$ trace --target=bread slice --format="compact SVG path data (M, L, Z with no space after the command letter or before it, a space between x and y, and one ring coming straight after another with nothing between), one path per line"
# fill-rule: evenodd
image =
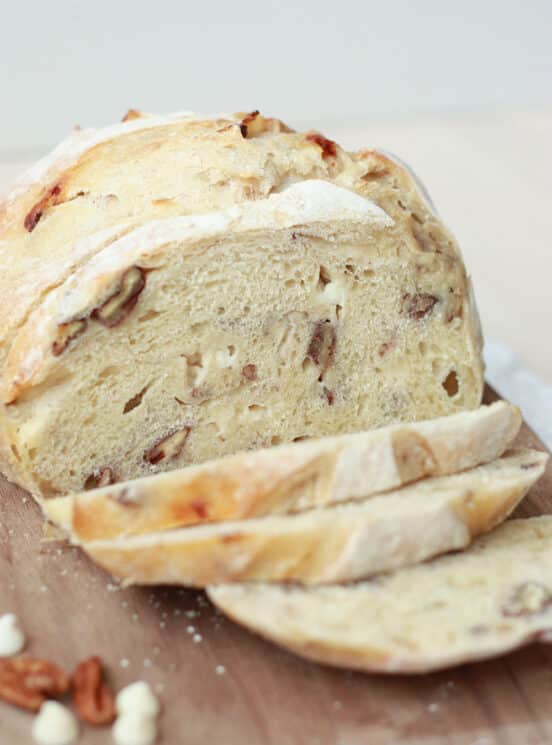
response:
M479 659L494 657L534 641L552 641L552 515L520 520L510 520L491 533L479 538L464 552L440 557L428 562L353 585L304 588L260 583L225 585L207 588L211 601L233 619L259 634L308 659L345 668L386 673L424 673Z
M363 498L392 489L424 477L452 474L498 458L512 443L522 422L519 409L502 401L478 409L416 424L387 426L378 430L290 444L236 455L179 470L93 490L70 497L61 497L45 501L44 510L51 521L71 531L80 540L107 539L212 521L243 519L263 515L293 512L343 501Z
M421 420L479 406L483 387L480 332L471 288L458 248L406 168L376 151L348 153L317 133L292 133L285 125L254 113L248 116L138 118L104 131L77 134L23 180L0 204L0 288L10 300L0 308L0 464L4 473L40 497L51 497L300 438L366 430L391 423Z
M442 552L465 547L474 536L491 529L508 515L542 473L548 456L537 451L523 450L461 474L428 480L360 502L312 510L294 515L276 516L190 527L112 540L84 541L81 545L93 559L127 584L179 584L201 587L211 584L244 580L298 581L309 584L354 580L380 572L419 562Z

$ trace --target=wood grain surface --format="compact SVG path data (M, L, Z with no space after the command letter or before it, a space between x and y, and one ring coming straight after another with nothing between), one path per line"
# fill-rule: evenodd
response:
M467 665L437 674L404 677L374 676L337 670L304 661L254 636L218 615L201 593L175 588L120 589L78 550L62 544L41 542L42 521L39 509L21 489L0 480L0 613L15 611L28 635L27 653L52 659L70 670L81 658L97 653L104 659L115 689L137 679L147 679L157 691L164 709L160 720L160 745L389 745L407 744L496 745L541 745L552 742L552 648L538 644L493 661ZM25 745L31 742L32 715L0 702L0 745ZM552 511L552 466L518 510L519 517ZM85 727L78 743L96 745L112 742L110 730ZM525 426L516 444L546 449Z

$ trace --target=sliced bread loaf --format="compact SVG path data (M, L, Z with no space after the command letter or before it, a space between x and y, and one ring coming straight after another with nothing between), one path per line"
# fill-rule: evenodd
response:
M521 419L518 409L503 401L478 409L415 424L389 426L373 431L325 438L243 453L183 469L96 489L70 497L61 497L45 501L44 512L53 522L71 531L80 540L84 541L151 532L204 522L241 519L264 515L299 511L343 501L368 497L425 477L451 474L497 458L511 445L519 429Z
M0 309L0 466L5 474L39 497L52 497L304 437L340 434L476 408L480 404L483 384L480 331L471 288L458 247L405 167L375 151L348 153L317 133L293 133L279 121L252 115L205 117L140 117L104 131L77 133L31 172L0 202L0 288L7 299Z
M552 516L508 521L491 533L479 538L464 552L436 558L429 562L353 585L304 588L257 583L208 587L209 598L230 617L263 636L307 658L332 665L373 672L422 673L474 660L496 656L533 641L552 641Z
M216 523L110 540L84 541L81 545L93 559L127 584L180 584L201 587L210 584L244 580L300 581L307 584L355 580L380 572L419 562L443 552L467 546L474 536L491 529L507 516L542 473L548 456L537 451L523 450L460 474L426 480L377 497L332 507L314 509L298 514Z

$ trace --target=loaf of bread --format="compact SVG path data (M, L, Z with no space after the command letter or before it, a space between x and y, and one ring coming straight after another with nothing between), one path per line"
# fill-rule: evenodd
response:
M52 498L45 503L44 510L51 521L73 533L78 540L85 541L151 532L205 522L242 519L269 514L294 512L377 494L425 477L452 474L498 458L513 442L521 423L519 410L507 402L501 401L477 410L408 425L392 425L378 430L294 443L235 455L178 470L92 490L73 496Z
M247 580L294 581L310 584L357 580L376 573L419 562L443 552L466 547L473 537L491 529L507 516L542 473L548 456L537 451L523 450L463 473L427 480L365 500L331 507L313 509L297 514L229 521L106 540L81 541L82 548L98 563L126 584L178 584L201 587L211 584Z
M488 535L478 538L466 552L436 558L429 562L351 586L327 586L307 589L264 583L224 585L207 589L210 599L230 617L259 634L306 658L337 666L373 672L400 673L423 673L482 658L490 658L535 641L552 641L552 515L508 521Z
M0 203L0 287L6 300L0 310L0 465L5 474L41 499L129 479L237 452L309 437L358 431L396 422L421 420L479 406L482 392L481 338L471 290L458 248L406 168L375 150L349 154L317 133L299 133L256 114L203 118L185 115L161 118L139 116L107 130L77 132L20 181Z

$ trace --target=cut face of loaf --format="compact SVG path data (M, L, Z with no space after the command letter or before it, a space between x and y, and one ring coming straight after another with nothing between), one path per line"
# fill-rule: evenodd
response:
M232 520L297 511L370 496L425 477L452 474L497 458L511 445L519 429L521 421L519 409L502 401L478 409L416 424L387 426L378 430L290 444L232 456L179 470L93 490L70 497L60 497L46 501L43 509L51 521L65 528L79 540L103 539L150 532L210 521Z
M480 538L465 552L443 557L356 585L323 587L306 589L264 584L226 585L207 589L210 599L230 617L263 636L304 657L331 665L373 672L400 673L423 673L479 659L494 657L531 642L552 640L552 516L542 516L529 519L508 521L490 534Z
M478 406L482 389L481 337L470 287L456 243L434 213L407 169L375 150L349 154L317 133L295 133L280 122L256 114L202 118L185 114L168 117L139 117L105 130L77 132L21 180L0 204L0 287L10 300L0 308L0 464L4 473L42 498L169 469L230 453L296 439L431 417ZM331 184L344 188L348 201L330 189Z
M409 172L389 158L372 150L348 154L335 143L315 133L297 133L278 120L255 115L232 114L207 117L193 116L190 112L160 117L142 115L101 130L78 130L26 173L0 201L0 289L11 301L0 308L1 329L0 362L5 358L15 334L44 294L64 281L99 250L96 242L87 238L107 229L105 239L155 219L217 211L245 201L263 199L293 183L320 177L367 196L377 195L377 203L390 214L395 213L407 222L413 221L413 230L426 249L433 240L433 248L442 250L452 239L432 214Z
M548 455L527 449L461 474L426 480L414 485L360 502L312 510L297 514L218 523L111 540L81 541L82 548L98 563L127 584L179 584L201 587L211 584L248 580L295 581L310 584L357 580L380 572L419 562L443 552L466 547L474 536L491 529L506 517L542 473Z
M421 254L404 227L367 199L320 180L299 183L265 200L246 203L222 212L150 223L109 244L44 298L14 340L4 371L5 427L19 479L35 493L50 496L294 439L373 428L395 421L414 421L479 405L482 383L478 343L473 332L474 319L460 258L452 253ZM453 297L450 287L461 291L462 311L451 319Z

